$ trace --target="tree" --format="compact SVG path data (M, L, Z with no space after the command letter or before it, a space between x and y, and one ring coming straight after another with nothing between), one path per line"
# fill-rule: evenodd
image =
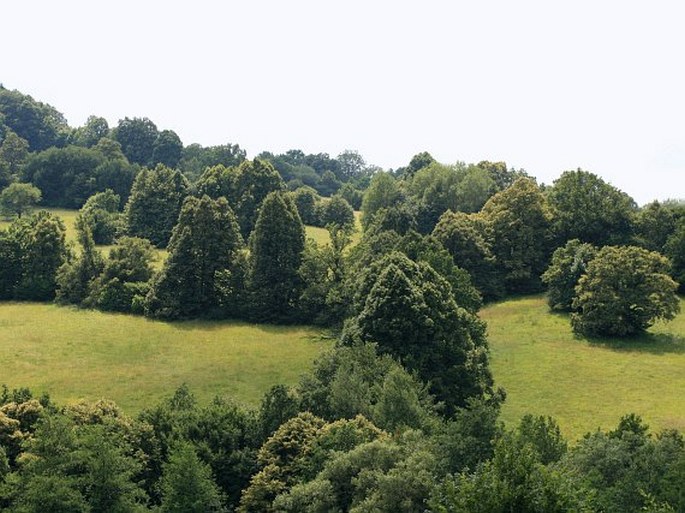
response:
M206 168L219 165L226 167L236 167L246 159L246 152L236 144L228 144L216 146L204 147L195 143L187 146L183 148L181 159L178 164L178 168L191 180L195 180L203 173Z
M163 467L163 472L160 484L162 492L162 501L160 511L164 513L187 513L224 512L221 493L213 480L210 467L199 459L192 445L186 442L179 442L171 450L168 461Z
M29 145L27 141L16 134L12 130L8 129L0 147L0 162L4 162L7 166L7 170L11 178L16 178L20 176L29 156Z
M365 230L370 225L374 217L379 210L395 206L403 200L403 196L395 178L389 173L381 172L375 174L364 196L361 207L362 215L361 221Z
M16 220L9 228L9 236L16 241L21 269L21 274L14 288L14 295L15 299L43 301L53 299L55 294L57 271L65 260L66 256L65 237L66 229L61 219L46 211L41 211L35 214Z
M663 205L659 201L655 201L639 209L634 219L635 235L635 245L642 247L651 251L663 252L667 240L671 234L675 230L676 220L676 214L674 210Z
M180 160L183 149L183 145L178 135L173 130L164 130L159 133L156 139L153 146L150 164L154 166L159 163L171 168L176 168Z
M338 176L342 181L347 182L352 179L359 177L364 173L366 167L366 163L362 155L360 155L357 151L351 150L344 150L337 158L338 164L339 162Z
M360 293L365 299L363 311L346 324L341 341L349 345L356 341L377 342L380 352L395 356L409 370L415 372L425 382L430 383L430 390L438 400L445 403L446 412L450 414L458 407L464 406L470 398L479 398L493 394L492 379L488 365L488 351L484 324L475 316L455 303L449 283L424 262L415 263L402 254L397 252L389 255L378 263L379 274L369 273L362 290L370 290L368 294Z
M90 227L84 217L77 217L76 225L78 240L82 250L74 260L65 262L58 271L57 278L57 284L56 301L60 303L81 305L89 294L90 284L102 271L104 264L101 254L96 250Z
M4 119L3 123L20 137L28 142L31 151L41 151L53 146L62 147L66 141L70 129L63 115L50 105L35 101L31 96L23 94L15 90L8 90L0 85L0 115Z
M91 115L88 118L84 126L77 128L73 133L71 138L74 144L89 148L95 146L103 138L107 137L110 132L108 123L106 119L98 116Z
M43 204L47 206L67 208L80 208L91 195L97 192L97 169L105 160L102 154L94 149L84 148L76 146L69 146L64 148L52 148L37 154L32 155L24 169L23 180L31 183L40 189L43 195Z
M331 199L324 204L322 209L321 222L325 225L332 224L348 230L353 230L355 221L353 209L345 199L338 195L334 195Z
M119 211L120 197L114 193L110 188L106 190L95 194L89 198L79 212L79 219L82 220L80 226L86 225L89 227L94 243L102 245L108 245L113 243L116 235L123 228L122 217Z
M305 240L304 227L292 199L283 193L273 192L267 196L261 207L254 231L249 239L250 251L249 288L251 292L253 316L257 321L290 321L296 307L296 301L300 294L302 283L298 270L302 261Z
M442 215L433 232L433 236L440 241L452 257L455 265L468 271L475 286L486 299L494 299L502 296L504 291L490 243L487 237L485 223L481 216L449 211Z
M551 263L541 278L544 284L548 287L547 298L550 309L561 311L570 311L575 294L575 289L581 276L585 274L588 264L596 255L597 249L590 244L580 242L577 238L567 242L565 246L556 249L552 256Z
M147 118L139 118L135 117L132 119L126 117L120 121L112 133L115 140L121 144L123 153L131 163L136 163L142 166L152 165L152 155L159 133L155 124Z
M316 207L320 200L319 196L315 189L305 186L297 189L292 193L294 201L303 224L317 226L321 223L318 217Z
M41 198L41 191L37 188L30 184L24 183L12 183L0 193L0 212L5 216L16 215L20 218L23 214L31 211L36 204L40 202Z
M672 276L679 284L679 288L680 292L685 291L685 218L681 218L678 222L673 232L668 238L664 248L665 255L670 258L672 265Z
M158 247L165 247L170 239L172 230L177 221L182 203L187 193L188 185L187 181L179 171L175 171L160 164L155 169L151 170L144 168L136 177L124 213L129 235L146 238Z
M497 266L504 282L505 290L509 293L524 293L536 291L541 288L540 276L547 266L549 254L551 250L551 236L550 229L551 215L545 198L537 184L529 178L519 178L507 189L498 193L488 200L481 212L489 235L492 251L497 261Z
M674 318L680 308L679 300L676 294L677 284L669 275L670 265L666 258L657 253L633 246L622 247L606 246L599 251L596 256L587 266L586 274L580 278L572 306L577 312L572 315L571 322L574 331L583 335L623 337L643 332L658 319L668 320Z
M236 219L225 198L213 200L206 195L201 198L188 197L184 202L168 248L169 254L162 270L155 279L146 300L146 313L152 316L172 319L180 317L193 317L215 313L219 305L219 290L216 282L221 273L231 273L234 269L235 261L243 243Z
M625 243L630 240L632 220L636 207L635 202L626 194L607 183L593 173L579 169L575 171L566 171L555 181L548 194L548 199L554 215L554 231L561 242L576 239L599 246Z
M265 161L255 159L251 161L243 161L238 168L234 181L233 196L228 198L237 217L243 238L247 240L254 227L262 203L269 193L285 189L282 179L272 165Z

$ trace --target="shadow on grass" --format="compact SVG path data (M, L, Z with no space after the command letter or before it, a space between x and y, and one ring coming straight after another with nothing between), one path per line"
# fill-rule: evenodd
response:
M671 334L669 333L644 333L636 336L623 339L591 337L576 337L576 338L587 341L590 345L619 352L638 352L658 355L661 354L685 354L685 336Z

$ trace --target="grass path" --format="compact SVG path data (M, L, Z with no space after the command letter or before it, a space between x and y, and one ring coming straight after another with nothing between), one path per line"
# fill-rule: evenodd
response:
M167 323L131 316L79 310L47 304L19 303L0 303L0 382L12 387L28 386L36 393L49 392L57 402L69 402L81 399L109 398L115 400L127 412L134 413L168 395L185 381L201 401L208 401L217 394L229 396L244 404L257 405L262 395L270 386L280 383L294 384L319 353L332 344L322 339L318 330L307 327L280 327L221 322L189 322Z
M681 301L683 311L673 322L656 324L642 338L626 341L594 341L576 338L571 331L568 316L549 313L544 297L538 296L504 301L484 308L481 315L488 323L493 373L497 384L505 388L508 395L503 410L503 419L510 424L516 423L523 414L551 415L556 418L566 436L576 439L592 429L615 427L621 415L632 412L641 415L655 432L664 428L685 429L685 301Z

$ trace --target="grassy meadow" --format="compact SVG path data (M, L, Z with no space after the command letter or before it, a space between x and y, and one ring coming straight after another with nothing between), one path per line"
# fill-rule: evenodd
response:
M503 420L513 426L524 413L555 416L564 434L573 440L597 428L613 428L623 414L634 412L642 416L654 431L669 427L685 431L685 301L681 301L682 313L671 322L657 324L641 337L625 341L580 339L572 333L568 316L549 312L544 296L537 296L507 300L484 308L480 315L488 324L492 368L496 384L507 389L507 399L503 409Z
M183 383L187 383L200 401L207 401L218 394L232 397L240 403L257 406L265 390L278 383L294 384L320 353L333 344L316 329L307 327L262 326L239 323L196 321L169 323L150 320L140 317L81 310L40 303L0 303L0 382L12 387L29 387L36 393L49 392L52 398L61 403L87 399L109 398L115 401L127 412L134 413L168 395Z

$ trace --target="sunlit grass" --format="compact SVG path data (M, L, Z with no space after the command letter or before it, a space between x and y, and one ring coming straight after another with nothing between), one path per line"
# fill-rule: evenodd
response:
M595 341L575 337L571 330L568 316L550 313L543 296L507 300L487 307L480 314L488 323L492 366L496 384L506 388L507 399L503 409L503 419L509 424L515 423L523 414L550 415L557 419L564 433L573 440L597 428L615 427L621 415L632 412L641 415L654 430L669 428L685 429L685 302L680 301L684 311L674 321L655 325L642 337L624 341Z
M168 395L183 383L187 383L200 401L208 401L217 394L231 397L240 403L256 406L267 389L278 383L294 384L321 351L330 346L331 342L322 338L319 330L308 327L276 327L233 322L210 322L202 321L166 323L128 315L121 315L59 307L52 304L0 303L0 382L12 387L29 387L36 393L47 392L60 403L86 399L110 398L114 400L129 413L134 413Z

